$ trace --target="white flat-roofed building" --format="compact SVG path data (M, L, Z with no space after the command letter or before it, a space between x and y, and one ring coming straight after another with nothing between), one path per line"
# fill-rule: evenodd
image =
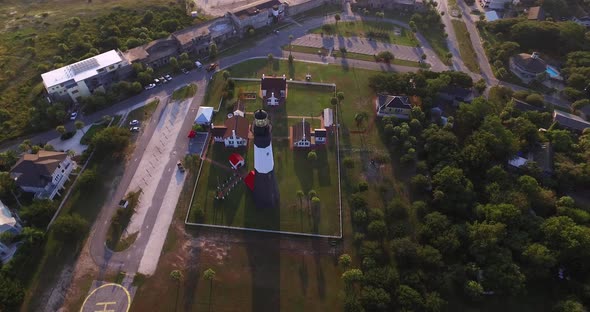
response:
M126 77L131 71L130 63L125 59L120 51L116 50L112 50L95 56L51 71L41 75L47 93L55 100L69 100L76 102L82 97L89 96L96 90L103 90L107 86Z

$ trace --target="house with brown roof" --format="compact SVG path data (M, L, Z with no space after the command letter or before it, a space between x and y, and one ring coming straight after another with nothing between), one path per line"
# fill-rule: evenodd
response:
M69 180L69 176L76 165L67 153L40 150L37 154L23 154L11 170L10 177L15 180L16 185L25 192L34 193L36 198L49 199L53 199L63 187L65 182Z
M543 79L546 77L547 63L541 58L537 52L533 52L533 54L529 54L523 53L516 55L510 58L509 62L509 66L510 70L522 80L526 82L536 79Z
M409 119L410 117L412 106L409 100L408 96L394 96L386 94L379 94L375 101L377 116L381 117L390 116L394 116L400 119Z
M291 129L292 141L293 147L304 148L311 147L312 143L311 129L310 124L303 119L302 121L292 125Z
M226 119L222 127L217 126L213 126L211 131L215 142L223 142L226 147L233 147L235 148L243 146L247 146L248 142L249 135L250 129L250 124L246 118L238 115L235 115L230 118ZM223 135L221 133L223 128Z
M539 6L534 6L536 7L531 7L528 9L527 18L529 20L545 21L545 14L543 8Z
M261 81L261 88L260 95L263 100L263 103L269 106L276 106L284 103L287 97L287 82L285 74L282 77L266 76L263 74Z

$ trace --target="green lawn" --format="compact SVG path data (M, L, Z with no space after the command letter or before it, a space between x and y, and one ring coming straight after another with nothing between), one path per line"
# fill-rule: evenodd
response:
M480 70L479 65L477 60L477 56L474 50L472 42L468 31L464 22L460 20L452 19L453 26L459 45L460 52L462 60L469 70L475 73L479 73Z
M332 51L332 56L337 57L342 57L346 59L352 59L366 61L375 62L375 56L373 55L364 54L349 52L343 54L338 50L334 50L336 51ZM318 54L318 50L321 51L320 54L327 55L328 50L324 48L319 49L311 47L292 45L291 50L293 52L305 53L310 54ZM394 59L391 64L404 66L415 67L421 67L424 66L418 63L418 62L400 59ZM283 47L283 50L289 51L289 45Z
M428 30L421 29L420 32L425 38L428 42L434 51L442 62L447 65L452 65L451 60L446 56L449 52L449 48L448 48L446 39L444 36L444 31L437 29L433 28Z
M197 90L197 86L194 84L189 84L185 86L178 89L173 92L172 96L172 100L183 100L191 97L195 94Z
M80 141L80 143L84 145L88 145L91 141L95 134L106 127L108 123L103 122L98 124L93 124L86 132L82 137Z
M364 21L355 21L353 22L340 22L327 27L325 26L311 30L310 32L318 34L323 33L330 35L334 35L346 37L360 37L371 38L376 40L395 44L415 47L418 43L414 35L411 31L388 22ZM395 29L399 31L399 36L394 33Z
M123 122L123 127L126 127L129 123L129 122L133 120L137 120L141 122L143 122L150 118L153 113L157 107L159 103L159 99L154 99L156 100L151 101L145 105L134 110L130 112L129 113L124 123Z
M318 159L314 162L307 160L307 151L290 149L288 139L284 138L273 139L273 150L275 162L274 170L279 187L280 197L280 207L278 211L256 207L250 190L240 181L224 200L215 200L217 186L230 178L233 172L229 170L229 166L222 168L206 160L199 180L191 213L193 218L195 209L202 209L205 213L205 223L212 224L264 229L335 235L339 233L338 202L338 180L336 150L335 141L327 145L325 149L317 149ZM244 156L248 170L253 170L253 145L238 150L227 149L221 144L215 144L209 147L207 158L226 164L230 153L238 152ZM305 198L300 202L296 194L296 190L302 190L306 193L312 189L316 191L321 201L321 205L318 210L310 209L309 204ZM302 119L289 119L288 125L299 123ZM314 121L312 125L317 126L320 121ZM273 123L273 135L277 132ZM285 134L283 129L280 134Z

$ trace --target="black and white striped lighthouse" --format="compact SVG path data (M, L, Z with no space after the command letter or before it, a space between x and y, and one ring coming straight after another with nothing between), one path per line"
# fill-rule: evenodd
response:
M274 162L272 146L272 136L271 132L272 128L266 111L259 109L254 114L255 119L253 124L252 131L254 135L254 167L255 171L254 186L254 199L258 208L278 208L279 202L279 193L278 184L274 172Z

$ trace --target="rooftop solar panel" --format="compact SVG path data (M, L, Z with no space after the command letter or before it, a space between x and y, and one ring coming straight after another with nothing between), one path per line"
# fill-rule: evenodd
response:
M98 67L99 67L99 65L98 61L94 58L90 58L71 65L70 67L74 74L75 75L77 75L86 71L94 69Z

